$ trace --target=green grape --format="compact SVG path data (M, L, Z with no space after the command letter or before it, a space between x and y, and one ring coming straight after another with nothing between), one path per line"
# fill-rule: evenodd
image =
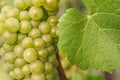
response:
M46 80L54 80L54 75L51 73L46 75Z
M44 72L44 64L39 60L38 60L34 61L34 62L30 64L30 69L33 74L40 74Z
M53 38L56 38L57 37L56 33L57 29L57 27L52 27L51 32L50 33Z
M45 47L45 43L44 42L41 38L38 38L34 40L34 47L36 50L40 50L44 48Z
M55 49L53 45L51 45L46 48L48 52L49 55L51 55L55 54Z
M26 64L26 61L22 58L17 58L14 63L16 67L21 67Z
M45 2L45 0L32 0L34 6L40 7L38 6L43 6Z
M47 21L52 27L56 27L58 22L58 18L55 16L50 16L47 20Z
M38 21L32 20L30 22L34 28L37 28L39 26L40 22L38 19Z
M24 0L14 0L14 3L16 7L22 10L24 10L29 6L26 5Z
M6 27L4 23L0 23L0 35L4 33L5 29L5 27Z
M46 0L44 7L46 10L50 11L55 10L58 6L58 4L59 0Z
M20 45L16 45L14 48L14 50L15 56L16 56L20 58L23 57L24 48L19 44Z
M2 56L3 57L6 53L4 49L3 48L2 46L0 49L0 56Z
M51 29L50 25L46 22L42 22L39 26L39 30L44 34L45 34L49 33Z
M21 21L24 20L29 21L30 19L30 17L28 11L21 11L19 17L19 18Z
M9 72L9 76L11 79L10 80L12 79L13 80L15 79L15 75L13 71L11 71Z
M48 62L52 63L55 68L58 66L58 62L55 55L50 56L48 58Z
M36 75L37 74L32 74L31 79L32 80L46 80L45 77L45 75L44 74L40 74Z
M15 65L10 63L6 63L5 62L4 67L3 69L7 72L8 72L12 71L15 67Z
M57 70L55 68L51 74L53 75L54 79L52 80L58 80L59 79Z
M6 5L2 7L1 12L2 13L6 15L8 11L13 7L9 5Z
M14 63L16 58L14 55L14 52L9 52L5 54L3 58L3 59L5 62Z
M10 9L7 13L7 17L10 18L14 18L18 19L19 17L19 9L15 8Z
M25 78L22 80L31 80L31 78Z
M19 31L20 25L19 21L17 19L13 18L8 18L5 22L7 30L11 32L15 32Z
M24 78L24 75L21 69L20 68L16 68L15 67L14 72L15 79L19 80Z
M22 68L22 73L23 71L24 75L28 75L31 74L30 67L30 65L29 64L25 64Z
M33 38L27 37L23 39L21 43L23 48L29 48L33 47L33 43L34 43L32 39Z
M33 6L32 0L25 0L25 4L28 6Z
M23 56L25 60L25 61L30 62L32 62L36 60L38 56L38 55L35 49L33 48L28 48L24 51Z
M42 37L43 40L46 44L48 46L52 44L53 40L51 36L52 35L47 34L43 34Z
M47 13L49 16L53 16L57 15L57 13L59 9L58 6L56 9L51 11L47 11Z
M39 59L43 59L47 58L48 54L48 51L45 49L40 50L38 51Z
M19 44L26 36L27 38L27 35L26 34L18 33L18 40L17 38Z
M3 40L8 44L14 44L16 42L17 38L17 33L13 33L6 31L2 34L2 36Z
M54 69L53 65L49 62L46 62L45 65L45 74L50 74Z
M5 22L7 18L5 14L4 13L0 13L0 22L3 23Z
M35 39L39 37L41 37L41 31L40 33L39 29L35 28L34 27L28 35L29 36L34 39Z
M29 13L30 17L34 20L40 20L43 16L43 11L41 7L36 7L34 6L30 8Z
M13 50L14 46L15 45L11 45L4 43L3 46L3 50L4 48L5 52L11 52Z
M3 40L0 36L0 48L1 48L3 44Z
M21 25L20 28L20 32L24 34L26 34L30 32L32 28L32 26L30 22L28 21L21 21L20 24Z

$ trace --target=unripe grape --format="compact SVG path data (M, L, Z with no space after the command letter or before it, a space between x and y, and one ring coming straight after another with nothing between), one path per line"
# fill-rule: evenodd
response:
M52 27L51 32L50 33L53 38L56 38L57 37L56 33L57 29L57 27Z
M51 45L46 48L48 52L49 55L51 55L55 54L55 49L53 45Z
M15 63L14 63L16 67L21 67L26 64L26 61L22 58L16 58Z
M9 5L6 5L2 7L1 12L3 14L7 14L7 12L13 7Z
M18 33L18 38L17 39L19 44L26 36L27 38L27 35L26 34Z
M51 72L51 74L46 75L46 80L54 80L54 76Z
M45 65L45 74L50 74L54 69L53 65L49 62L46 62Z
M38 28L38 27L40 23L39 19L38 21L32 20L30 22L34 28Z
M33 6L32 0L25 0L25 4L30 7L31 6Z
M33 74L39 74L43 73L44 69L44 64L40 61L38 60L30 64L30 69Z
M15 75L13 71L11 71L9 72L9 76L11 79L10 80L12 79L13 80L15 79Z
M24 0L14 0L14 3L16 7L22 10L25 10L27 7L27 5L26 5Z
M25 64L22 68L22 73L23 71L24 75L28 75L31 74L30 67L30 65L29 64Z
M59 0L46 0L45 5L44 3L44 8L49 11L55 10L58 6L58 4Z
M3 44L3 40L0 36L0 48L1 48Z
M34 47L36 50L40 50L44 48L45 46L45 42L40 38L38 38L34 40Z
M2 58L5 54L6 53L4 49L3 48L2 46L0 49L0 56L2 56Z
M7 17L4 13L0 13L0 22L3 23L6 21Z
M32 62L36 60L38 56L38 55L35 49L33 48L27 48L24 52L23 56L25 60L25 61L30 62Z
M23 39L21 43L23 48L29 48L33 47L33 43L34 43L32 39L33 38L27 37Z
M28 11L21 11L19 17L19 18L21 21L24 20L29 21L30 19L30 17Z
M36 7L34 6L30 8L29 13L30 17L34 20L40 20L43 16L43 11L41 7Z
M14 70L15 78L18 80L25 78L24 77L24 75L21 69L19 68L15 68Z
M58 18L55 16L50 16L47 20L47 21L52 27L56 27L56 26L58 22Z
M58 62L55 56L56 55L51 55L53 56L49 56L48 61L48 62L52 63L54 67L57 67L58 66Z
M19 9L15 8L10 9L7 13L7 17L10 18L14 18L18 19L19 17Z
M32 0L33 5L39 7L39 6L43 6L45 2L45 0Z
M6 26L6 29L11 32L15 32L19 31L20 25L19 21L17 19L13 18L8 18L5 22Z
M28 35L32 38L35 39L41 37L41 31L40 33L39 29L35 28L33 28Z
M49 24L46 22L42 22L39 26L39 30L44 34L45 34L49 33L51 28Z
M46 80L45 77L45 75L43 74L37 74L39 75L32 74L31 79L32 80Z
M12 71L15 67L15 65L10 63L5 63L4 65L4 69L7 73L8 72Z
M39 59L43 59L47 58L48 54L48 51L45 49L40 50L38 51Z
M8 44L14 44L16 42L17 38L17 33L13 33L6 31L2 34L2 36L3 40Z
M43 42L44 41L46 44L48 47L51 43L52 45L53 40L51 36L52 35L46 34L42 35Z
M13 50L14 46L15 45L11 45L4 43L3 46L3 50L4 48L5 52L11 52Z
M19 44L20 45L16 45L14 48L15 57L16 56L21 58L22 57L23 57L24 48Z
M3 33L5 30L6 25L4 23L0 23L0 35L3 34Z
M30 32L32 28L32 26L30 22L28 21L21 21L20 24L20 32L24 34L26 34Z

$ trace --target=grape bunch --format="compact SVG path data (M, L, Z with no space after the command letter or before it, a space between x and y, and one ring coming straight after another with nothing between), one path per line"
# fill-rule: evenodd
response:
M58 73L56 69L58 65L58 63L56 57L56 47L57 41L56 28L58 21L58 17L57 19L56 15L58 11L58 6L59 0L14 0L14 6L6 5L1 9L0 16L0 54L2 57L3 62L4 60L4 69L8 74L10 78L10 80L59 80Z

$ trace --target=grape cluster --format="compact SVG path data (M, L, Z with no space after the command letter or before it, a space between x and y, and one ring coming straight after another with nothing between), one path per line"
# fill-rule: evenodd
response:
M0 18L0 55L1 55L5 65L4 68L4 69L8 74L10 78L10 80L59 80L58 74L56 69L58 65L58 63L56 57L56 52L55 48L57 43L56 28L58 21L58 17L57 19L56 15L58 11L58 4L59 0L14 0L14 6L6 5L1 9Z

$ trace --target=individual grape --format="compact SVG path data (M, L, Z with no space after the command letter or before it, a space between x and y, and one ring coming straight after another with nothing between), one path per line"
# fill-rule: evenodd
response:
M13 18L8 18L5 22L7 30L11 32L15 32L19 31L20 25L19 21L17 19Z
M15 56L16 56L20 58L23 57L24 48L19 44L20 45L16 45L14 48L14 50Z
M27 5L26 5L24 0L14 0L14 3L16 7L22 10L25 10L27 7Z
M12 79L13 80L15 79L15 75L13 71L10 71L9 74L10 80Z
M49 11L55 10L58 6L58 4L59 0L46 0L45 5L44 3L44 8Z
M14 63L16 67L21 67L26 64L26 61L22 58L16 58L15 62Z
M45 47L45 43L44 42L41 38L38 38L34 40L34 47L36 50L40 50L44 48Z
M51 36L52 35L47 34L43 34L42 37L43 40L46 44L48 46L52 44L53 40Z
M32 74L31 79L32 80L46 80L45 77L45 75L43 74L39 74L35 75L37 74Z
M48 51L45 49L40 50L38 51L39 59L43 59L47 58L48 54Z
M19 17L19 9L15 8L10 9L7 13L7 17L10 18L14 18L18 19Z
M32 28L32 26L30 22L28 21L21 21L20 24L20 32L24 34L26 34L30 32Z
M31 74L30 67L30 65L29 64L25 64L22 68L22 73L23 71L24 75L28 75Z
M33 28L28 35L32 38L35 39L39 37L41 37L41 31L40 33L39 29L35 28Z
M39 7L39 6L43 6L45 2L45 0L32 0L33 5Z
M45 34L49 33L51 29L50 25L46 22L42 22L39 26L39 30L44 34Z
M15 67L15 65L10 63L5 63L4 65L4 69L7 73L8 72L12 71Z
M6 5L2 7L1 12L1 13L6 15L8 11L13 7L9 5Z
M58 62L55 56L56 55L52 55L48 57L48 62L52 63L54 67L57 67L58 66Z
M34 6L30 8L29 13L30 17L34 20L40 20L43 16L43 11L41 7L36 7Z
M24 78L24 75L21 69L19 68L15 68L14 71L15 79L19 80Z
M55 54L55 49L53 45L51 45L46 48L48 52L49 55L51 55Z
M0 56L2 56L2 58L5 54L6 53L4 49L3 48L2 46L0 49Z
M30 19L30 17L28 11L21 11L19 17L19 18L21 21L24 20L29 21Z
M29 48L33 47L33 43L34 43L32 39L33 38L27 37L23 39L21 43L23 48Z
M50 74L54 69L53 65L49 62L46 62L45 65L45 74Z
M31 80L31 78L25 78L22 80Z
M50 16L47 20L47 22L51 25L49 26L55 27L56 27L56 26L58 22L58 18L55 16Z
M6 27L4 23L0 23L0 35L3 34L4 30L5 32L5 27Z
M16 58L14 55L14 52L9 52L5 54L3 58L3 59L5 62L14 63Z
M51 11L47 11L47 13L49 16L53 16L57 15L57 13L59 9L58 6L57 8Z
M25 61L30 62L32 62L36 60L38 56L38 55L35 49L33 48L28 48L24 51L23 56L25 60Z
M1 48L3 44L3 40L0 36L0 48Z
M30 7L31 6L33 6L32 0L25 0L25 4Z
M4 23L6 21L7 17L4 13L0 13L0 23Z
M13 50L14 46L15 45L11 45L4 43L3 46L3 50L4 48L5 52L11 52Z
M43 73L44 69L44 65L41 61L37 60L35 61L30 64L30 69L33 74L39 74Z
M2 36L3 40L8 44L14 44L16 42L17 38L17 33L13 33L6 31L2 34Z
M54 76L51 72L51 74L46 75L46 80L54 80Z
M51 32L50 33L53 38L56 38L57 37L56 30L57 32L57 27L52 27Z
M26 34L18 33L18 38L17 39L19 44L26 36L27 38L27 35Z
M39 19L38 21L32 20L30 22L34 28L38 28L38 27L40 23Z

